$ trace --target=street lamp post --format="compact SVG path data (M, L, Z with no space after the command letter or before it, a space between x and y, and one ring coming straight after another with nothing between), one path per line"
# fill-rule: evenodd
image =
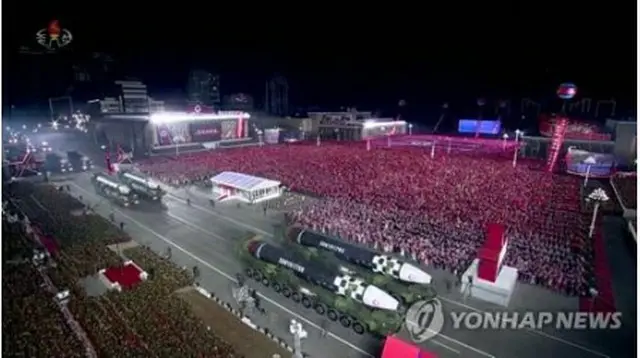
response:
M590 156L584 160L583 163L583 164L587 164L587 168L583 185L586 189L588 182L592 165L596 164L597 163L594 157L592 156Z
M595 230L596 221L599 208L601 203L608 202L609 198L604 190L600 188L596 188L587 198L587 202L594 202L594 209L592 218L589 231L589 238L592 237Z
M308 336L307 331L303 328L301 323L296 321L295 319L291 319L289 328L290 332L294 337L294 358L303 358L301 343L302 339L306 338Z
M512 166L515 168L517 164L518 153L519 149L519 140L520 136L524 133L520 130L518 128L515 132L515 144L513 158L512 162Z
M590 288L589 289L589 293L591 298L590 301L590 311L594 311L593 310L595 303L596 300L599 294L598 290L592 287Z
M412 131L413 125L412 124L408 124L409 133L410 137L412 135Z
M436 142L434 142L436 141L432 142L431 148L431 152L430 154L432 159L434 158L435 154L435 150Z
M502 137L503 139L503 150L505 150L507 145L507 140L509 137L507 133L504 133Z

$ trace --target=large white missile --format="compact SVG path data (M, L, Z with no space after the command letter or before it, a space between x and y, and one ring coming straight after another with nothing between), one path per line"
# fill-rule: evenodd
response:
M395 298L385 291L358 278L341 272L337 267L336 270L328 270L309 261L302 260L291 255L287 252L276 247L264 241L256 240L248 244L248 250L251 255L258 259L278 265L294 271L302 278L310 282L321 285L338 295L349 297L356 301L373 308L395 311L399 309L400 303Z
M340 240L297 227L289 228L287 236L292 241L302 245L314 247L332 252L339 258L354 264L365 267L376 273L392 277L398 280L410 283L421 284L430 284L432 279L430 275L418 267L409 263L399 260L390 256L377 253L352 245Z

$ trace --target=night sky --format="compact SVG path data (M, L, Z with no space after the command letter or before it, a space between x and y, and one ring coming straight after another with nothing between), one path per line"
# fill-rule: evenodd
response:
M114 2L86 3L75 2L73 7L55 2L38 7L24 1L19 4L3 4L5 72L13 60L6 49L22 43L34 44L33 34L54 18L74 34L74 41L66 56L81 56L94 51L113 53L126 73L139 77L149 84L152 93L185 86L187 70L197 67L213 70L222 74L222 90L226 93L242 91L261 96L264 78L273 73L282 73L290 79L294 100L300 104L345 105L351 104L387 106L403 98L412 106L432 106L445 100L473 103L478 96L495 98L552 96L556 85L566 80L577 83L582 94L596 98L616 97L620 100L635 100L636 60L635 7L610 9L599 3L535 3L498 6L461 2L451 5L417 5L412 8L385 8L370 4L332 9L304 3L290 7L255 7L249 2L233 5L215 2L148 2Z

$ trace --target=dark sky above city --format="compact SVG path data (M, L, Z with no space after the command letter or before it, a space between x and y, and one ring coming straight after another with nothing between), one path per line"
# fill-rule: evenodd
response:
M155 87L182 87L187 70L196 66L219 71L223 76L223 86L234 91L254 86L270 73L281 72L307 97L364 98L405 98L411 103L428 97L437 101L453 96L511 96L552 94L556 84L565 81L575 82L583 92L595 96L618 96L635 98L636 46L635 7L606 8L606 4L586 4L582 2L489 4L464 2L390 9L374 5L319 9L312 5L262 8L249 3L232 5L215 2L128 3L117 1L89 5L53 3L38 7L26 2L4 4L4 45L32 44L36 31L55 18L75 35L71 50L78 54L95 51L114 53L133 75L139 75Z

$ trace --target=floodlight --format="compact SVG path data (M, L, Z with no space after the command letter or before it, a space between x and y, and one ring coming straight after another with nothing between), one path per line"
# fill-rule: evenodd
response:
M245 112L219 112L216 114L200 114L178 113L167 113L169 112L151 114L150 121L154 123L172 123L186 121L218 120L229 119L249 119L250 115Z
M366 120L363 125L364 129L373 128L396 125L406 125L406 121L401 120L401 121L380 122L367 121Z

